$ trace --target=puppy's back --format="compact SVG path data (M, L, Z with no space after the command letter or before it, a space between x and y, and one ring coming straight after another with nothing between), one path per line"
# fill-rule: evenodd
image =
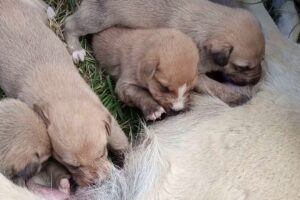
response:
M113 27L94 35L92 44L94 52L96 58L100 64L110 75L114 76L118 76L120 72L120 67L121 63L123 64L130 65L129 67L134 67L132 65L137 63L145 54L150 48L165 49L172 46L175 48L170 52L180 52L179 50L190 52L186 55L193 54L197 54L195 46L191 38L179 31L174 29L163 28L157 29L135 29L121 28Z
M36 1L22 0L5 0L0 2L0 42L1 46L0 51L0 83L2 88L9 97L19 98L16 94L22 89L24 82L28 82L27 77L32 76L36 78L39 75L31 73L53 71L70 66L73 68L73 63L65 47L58 37L52 32L45 22L45 16L47 19L47 14L45 10L40 10L32 6ZM28 88L33 87L32 83ZM47 78L42 81L46 82Z

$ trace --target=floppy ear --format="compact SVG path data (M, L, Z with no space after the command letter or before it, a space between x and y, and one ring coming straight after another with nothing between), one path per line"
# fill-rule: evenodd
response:
M50 124L49 118L48 116L46 111L44 111L46 110L36 104L33 104L33 109L39 116L44 122L47 128Z
M151 52L147 54L146 55L139 64L137 72L137 77L139 81L143 81L151 79L154 75L156 71L159 64L159 58L157 54L157 52Z
M204 45L204 49L209 56L211 57L215 64L219 65L220 66L224 66L228 64L230 56L233 50L233 46L224 41L222 41L218 39L211 39L207 41L206 41Z

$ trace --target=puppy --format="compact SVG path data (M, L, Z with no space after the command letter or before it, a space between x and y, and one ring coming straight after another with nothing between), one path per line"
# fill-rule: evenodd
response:
M39 6L33 7L32 4L36 1L20 0L0 1L0 23L1 27L0 34L0 85L7 96L17 98L26 103L38 113L47 125L47 129L53 149L52 153L54 158L65 166L79 185L89 185L94 183L99 179L106 177L110 169L111 162L107 159L107 146L120 151L125 151L128 146L128 140L120 128L117 123L83 79L78 72L69 56L64 44L58 38L47 26L44 19L45 17L41 11Z
M189 37L176 30L168 29L146 30L137 30L121 28L110 28L94 36L93 41L93 47L96 58L104 69L117 80L116 88L116 92L122 101L129 105L139 107L148 120L157 120L166 111L179 111L185 108L187 103L187 99L197 80L197 66L199 59L197 47Z
M64 166L53 159L51 157L51 159L47 161L41 171L37 174L31 179L30 180L28 184L30 186L31 185L37 184L41 185L60 190L62 192L68 195L70 195L70 190L71 190L70 186L70 182L71 176L70 174Z
M39 172L43 163L51 156L51 149L50 140L44 122L40 119L36 113L25 104L18 100L10 99L5 99L0 102L0 172L13 181L18 184L24 186L26 181L34 175Z
M227 86L210 79L205 74L205 72L218 71L223 73L226 80L240 86L256 84L260 79L262 73L261 62L264 56L265 46L264 37L258 20L249 12L243 9L226 7L206 0L192 0L188 1L178 0L157 0L153 1L143 0L83 0L81 5L75 13L66 19L65 26L65 36L67 44L75 62L84 59L84 52L78 40L79 36L98 32L113 26L123 26L133 28L151 28L166 27L178 29L190 36L199 47L202 59L199 71L202 72L199 76L199 82L196 88L198 92L209 91L228 104L241 104L246 100L244 96L237 94ZM207 83L204 86L203 81Z

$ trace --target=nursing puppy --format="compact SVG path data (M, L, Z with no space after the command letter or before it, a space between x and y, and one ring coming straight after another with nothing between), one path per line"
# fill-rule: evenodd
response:
M47 187L57 189L67 195L70 195L70 182L71 176L70 174L64 166L53 159L51 159L47 161L47 162L40 172L33 177L27 184L29 188L33 188L33 192L36 184Z
M245 96L236 94L232 89L209 78L205 75L205 72L217 71L221 72L228 81L240 86L256 84L260 79L262 71L261 66L261 62L264 56L265 45L263 36L260 25L256 18L246 10L238 8L232 8L224 6L204 0L193 0L189 1L177 0L157 0L153 1L143 0L83 0L77 12L66 19L65 28L65 37L70 51L75 62L84 59L85 52L80 46L78 38L80 36L101 31L112 26L123 26L133 28L151 28L166 27L178 29L190 36L195 42L201 50L202 63L199 67L200 74L197 89L200 93L208 90L228 104L239 104L245 101ZM233 96L237 99L234 102L226 97ZM204 89L203 81L206 82Z
M36 111L42 118L47 125L47 129L52 145L54 158L65 166L79 185L89 185L95 182L99 178L104 178L108 173L111 165L107 157L107 146L117 150L123 151L127 149L128 143L127 139L115 120L101 103L98 98L82 78L73 64L64 45L59 39L46 25L42 12L32 6L33 1L26 0L20 1L18 0L0 1L0 23L1 27L0 34L0 85L7 96L17 98L23 101Z
M40 171L43 163L51 156L51 149L50 140L44 123L33 110L32 110L25 104L18 100L10 99L7 99L0 101L0 173L3 173L7 177L16 183L24 186L26 181Z
M121 28L110 28L94 36L93 41L93 48L96 58L99 62L101 67L117 80L116 88L116 92L122 101L131 106L135 106L141 109L147 120L157 120L166 111L179 111L185 108L188 101L189 94L196 84L197 78L197 66L199 59L197 47L189 37L176 30L170 29L142 30L137 30Z

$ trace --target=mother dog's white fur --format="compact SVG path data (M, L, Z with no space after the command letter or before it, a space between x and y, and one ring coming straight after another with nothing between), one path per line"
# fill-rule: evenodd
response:
M144 143L129 153L124 170L114 170L110 179L89 191L85 191L77 199L108 200L166 200L265 200L295 200L300 198L300 48L293 44L283 39L262 4L256 4L249 7L257 16L260 20L267 38L267 49L266 53L267 69L266 77L257 93L250 102L243 106L233 108L229 108L217 99L203 96L194 96L194 107L190 112L163 121L149 127L146 132L148 136ZM12 194L21 195L23 200L34 200L23 190L19 190L7 185L7 180L0 176L0 198L10 200Z

